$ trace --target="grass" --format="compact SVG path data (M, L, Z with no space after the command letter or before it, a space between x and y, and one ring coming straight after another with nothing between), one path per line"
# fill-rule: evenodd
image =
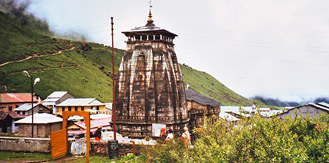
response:
M19 161L25 161L40 160L43 162L56 162L77 163L85 163L86 158L85 156L77 157L69 155L65 157L61 158L57 160L52 160L51 158L51 154L45 153L36 153L16 152L0 151L0 160L8 161L12 162ZM132 154L128 154L130 155L123 156L119 158L110 160L109 157L105 155L99 155L89 156L89 162L93 163L107 163L111 162L122 163L129 162L140 163L145 162L145 157L143 156L138 156L136 157Z
M30 153L20 152L16 152L0 151L0 160L3 160L12 162L22 160L39 160L50 161L51 159L51 154L37 153Z

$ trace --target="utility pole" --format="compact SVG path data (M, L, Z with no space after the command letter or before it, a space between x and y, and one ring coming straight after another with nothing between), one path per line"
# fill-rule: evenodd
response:
M34 128L33 124L34 126L34 117L33 102L34 102L33 99L33 95L34 89L33 88L34 84L33 81L33 77L32 76L30 77L31 83L31 106L32 110L31 108L32 114L32 126L31 124L32 128L32 139L34 136L34 131L33 126Z
M113 17L111 17L111 28L112 44L112 79L113 87L112 85L113 92L113 96L112 113L113 126L114 136L114 140L116 140L116 109L115 92L115 78L114 61L114 35L113 30L114 32L113 25L114 25L113 21Z

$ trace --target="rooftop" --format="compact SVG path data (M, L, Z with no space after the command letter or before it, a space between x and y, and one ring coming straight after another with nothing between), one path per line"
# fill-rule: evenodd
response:
M202 95L189 89L185 89L186 95L186 99L192 101L194 101L203 105L209 105L215 107L220 106L220 103L212 99Z
M155 26L155 24L153 22L151 10L149 12L149 19L147 20L147 24L144 26L138 27L134 27L136 28L126 31L121 32L123 33L127 36L130 33L134 33L141 32L141 33L154 31L155 32L165 33L170 36L172 37L176 37L177 35L164 29L162 29L159 27Z
M38 113L34 114L34 121L33 123L36 124L46 124L51 123L62 122L62 118L56 116L51 114L43 113ZM27 117L17 121L14 123L19 123L19 124L23 123L28 124L32 123L32 116L33 115L31 115Z
M0 93L1 98L0 99L1 101L0 102L3 103L18 103L27 102L31 102L31 93L2 93L1 95ZM33 98L34 103L39 101L35 98Z
M22 105L17 108L14 109L14 111L27 111L31 109L32 105L30 103L26 103ZM36 104L32 107L35 107L39 105L43 105L41 104ZM46 108L45 106L44 108Z
M102 105L106 105L95 98L74 98L72 99L68 99L57 105L55 106L89 106Z
M67 93L69 92L67 91L54 91L54 92L50 94L47 98L59 98L63 96Z
M5 112L7 113L3 112L0 112L0 120L4 120L7 116L13 117L11 118L16 119L24 118L27 116L23 115L22 115L10 112Z

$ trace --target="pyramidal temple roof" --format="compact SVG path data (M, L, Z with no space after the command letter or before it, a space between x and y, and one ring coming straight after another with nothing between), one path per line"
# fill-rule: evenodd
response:
M155 26L154 22L152 18L152 14L150 9L149 14L149 16L147 17L149 17L147 21L147 24L144 26L136 27L133 29L126 31L121 32L124 33L126 36L130 34L128 33L143 33L152 32L150 31L156 32L165 33L173 37L176 37L177 35L173 33L168 31L168 30L160 28L160 27Z

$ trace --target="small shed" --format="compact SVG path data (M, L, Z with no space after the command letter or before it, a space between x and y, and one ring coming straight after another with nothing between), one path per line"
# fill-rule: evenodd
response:
M218 117L220 110L220 103L210 98L193 91L189 89L185 89L186 94L187 106L188 111L190 120L190 126L192 130L194 126L195 127L199 127L203 125L204 123L204 116L208 116L206 117L213 122L215 122L218 118ZM213 115L217 116L214 120Z
M26 117L25 115L21 115L10 112L6 112L6 113L1 111L0 114L0 134L1 132L4 133L9 133L14 132L16 128L14 122L15 121Z
M57 131L62 129L62 118L56 116L51 114L43 113L37 113L35 114L34 115L34 121L33 125L34 133L33 137L50 137L50 133L54 131ZM32 136L32 115L29 116L23 119L16 121L15 123L18 127L18 134L21 136Z

